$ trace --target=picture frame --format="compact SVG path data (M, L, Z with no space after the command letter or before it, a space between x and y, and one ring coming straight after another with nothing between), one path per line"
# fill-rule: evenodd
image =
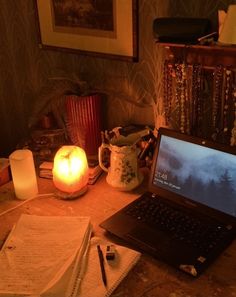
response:
M37 18L39 35L39 46L43 49L52 49L65 51L69 51L75 53L113 59L117 59L136 62L138 61L138 0L35 0Z

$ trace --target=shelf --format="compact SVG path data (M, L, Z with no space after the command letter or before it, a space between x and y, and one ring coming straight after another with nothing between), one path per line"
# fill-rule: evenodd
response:
M180 48L185 48L194 50L215 51L223 51L236 54L236 46L231 46L233 45L227 46L219 45L215 44L211 45L191 44L170 43L163 42L157 42L157 44L165 47Z
M161 46L166 48L170 52L169 54L171 58L180 59L192 64L197 63L204 65L204 66L213 67L217 65L223 65L227 67L235 67L236 63L236 46L232 46L210 45L186 44L165 43L160 42L156 43Z

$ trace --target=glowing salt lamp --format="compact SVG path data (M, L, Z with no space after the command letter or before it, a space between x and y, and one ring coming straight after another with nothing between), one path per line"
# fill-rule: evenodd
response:
M53 180L55 187L59 190L56 195L64 199L72 199L77 197L85 193L87 189L88 177L88 164L86 155L83 149L79 147L72 145L68 145L66 146L62 146L57 152L54 159L53 172Z

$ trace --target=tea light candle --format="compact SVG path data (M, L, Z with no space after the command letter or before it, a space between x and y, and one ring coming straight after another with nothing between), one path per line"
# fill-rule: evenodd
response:
M73 145L63 146L57 151L54 159L53 170L53 180L55 187L59 190L56 195L64 199L70 199L75 198L81 195L86 192L87 188L88 178L88 164L86 155L83 149L79 147Z
M15 193L17 198L22 200L26 200L26 199L35 197L38 193L38 187L35 169L33 155L31 151L27 149L20 149L13 152L9 157L10 166Z

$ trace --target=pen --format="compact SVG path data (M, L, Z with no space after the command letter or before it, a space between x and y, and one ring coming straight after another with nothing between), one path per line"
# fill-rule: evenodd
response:
M101 269L102 279L105 286L107 285L107 281L105 269L104 264L104 260L103 253L100 247L100 245L97 245L97 249L99 258L100 267Z

